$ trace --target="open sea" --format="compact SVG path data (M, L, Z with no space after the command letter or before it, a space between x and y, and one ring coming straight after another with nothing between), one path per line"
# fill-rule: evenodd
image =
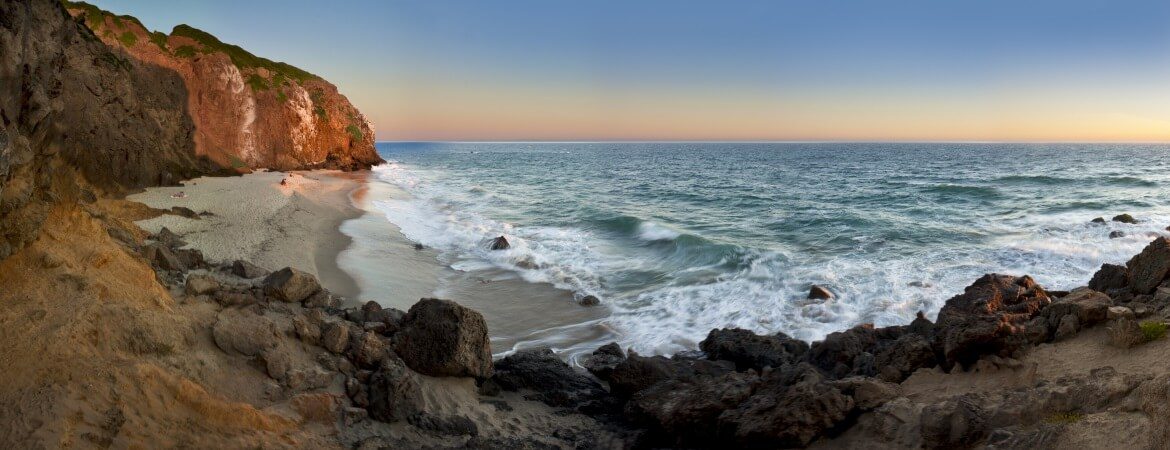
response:
M357 201L369 213L342 226L355 242L341 257L342 267L356 276L366 298L405 309L422 295L452 298L482 311L489 321L495 353L547 344L572 361L611 340L644 354L666 354L695 349L711 328L740 327L763 333L781 332L810 341L866 321L881 326L907 323L920 310L932 318L945 301L986 272L1029 274L1051 290L1083 286L1102 262L1123 263L1170 224L1170 146L1095 144L636 143L379 143L378 150L388 163L373 169L368 189ZM1090 219L1132 213L1139 224L1090 224ZM811 284L827 286L837 297L827 301L805 299ZM489 251L487 241L502 234L513 244L508 251ZM584 308L575 302L585 294L599 297L602 305ZM1110 239L1110 231L1123 231L1125 237Z

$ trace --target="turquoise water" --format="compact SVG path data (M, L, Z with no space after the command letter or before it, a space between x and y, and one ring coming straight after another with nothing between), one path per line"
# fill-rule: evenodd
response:
M380 219L410 240L430 248L438 264L457 272L504 271L530 283L547 283L576 297L595 295L602 300L602 317L583 320L579 327L604 327L608 335L589 334L579 342L556 341L557 348L571 356L596 347L596 341L614 339L641 352L667 354L693 348L712 328L734 326L765 332L781 331L809 341L865 321L881 326L906 323L920 310L934 316L943 303L984 272L1030 274L1049 288L1065 289L1085 284L1101 262L1124 262L1170 223L1168 145L879 144L597 143L380 143L377 148L389 163L374 169L373 184L384 184L398 193L369 199ZM1092 225L1090 219L1125 212L1135 215L1142 223ZM825 285L838 296L830 301L806 300L809 284ZM484 243L501 234L514 244L509 251L489 251ZM355 245L377 246L375 235L355 236ZM543 333L523 345L537 345L550 334ZM1128 236L1110 240L1111 230L1123 230ZM566 294L564 308L581 308ZM574 323L556 323L570 336ZM538 318L544 305L529 312Z

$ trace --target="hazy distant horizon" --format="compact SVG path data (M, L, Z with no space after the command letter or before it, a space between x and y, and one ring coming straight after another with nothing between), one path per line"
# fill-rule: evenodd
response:
M206 1L169 4L139 0L94 0L99 7L140 18L149 28L165 31L185 22L262 56L299 66L336 84L375 126L378 139L400 141L645 141L827 141L1170 142L1170 2L1151 0L1112 2L1098 0L1017 2L1008 0L963 3L920 0L894 3L847 0L835 2L632 2L604 1L576 3L515 0L488 3L464 0L417 2ZM279 9L281 20L255 20L270 15Z

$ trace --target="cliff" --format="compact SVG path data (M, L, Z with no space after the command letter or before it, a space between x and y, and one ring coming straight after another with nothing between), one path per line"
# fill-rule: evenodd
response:
M256 56L237 46L225 43L207 33L187 25L177 25L169 35L148 30L134 17L116 15L85 3L65 1L67 10L86 25L101 42L139 62L168 69L177 74L187 88L186 105L195 129L193 137L196 155L205 156L220 166L238 169L266 167L281 170L311 168L360 169L382 162L374 150L374 133L370 124L335 86L317 76L293 66Z

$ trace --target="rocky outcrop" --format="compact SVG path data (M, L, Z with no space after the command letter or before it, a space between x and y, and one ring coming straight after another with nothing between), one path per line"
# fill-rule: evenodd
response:
M1028 342L1022 332L1025 324L1052 301L1048 294L1028 276L1016 277L1006 275L988 274L979 279L960 295L949 299L938 315L937 325L939 332L936 344L944 357L942 363L948 368L956 364L969 365L985 354L1008 354Z
M456 376L486 378L492 375L492 360L486 324L480 313L448 300L432 299L422 299L409 310L402 322L402 328L396 335L395 350L411 368L421 373L434 376Z
M381 162L373 147L374 133L368 121L333 85L317 76L290 65L256 56L237 46L221 42L212 35L187 25L176 26L169 34L149 31L134 17L115 15L82 2L68 2L67 9L93 31L93 35L122 58L164 68L175 75L186 90L181 99L194 127L185 137L194 145L194 154L206 157L220 166L235 169L266 167L277 169L322 168L352 169L365 168Z

